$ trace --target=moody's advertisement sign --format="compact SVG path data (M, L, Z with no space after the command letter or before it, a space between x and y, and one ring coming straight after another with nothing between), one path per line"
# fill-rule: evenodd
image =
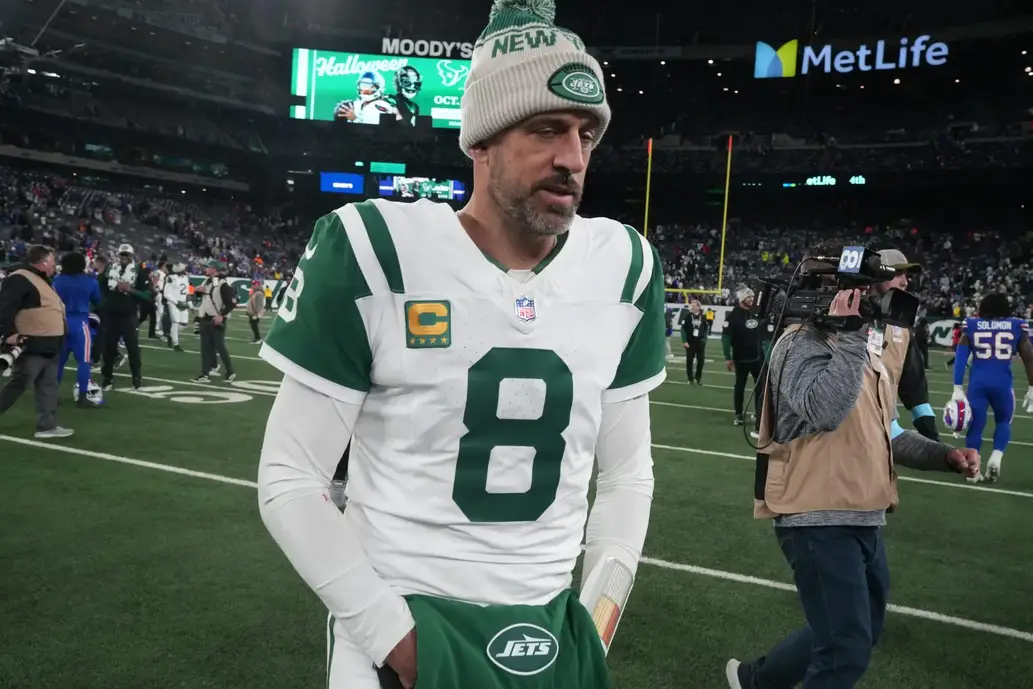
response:
M812 72L841 73L899 70L926 66L933 67L944 65L949 57L949 47L945 42L934 42L928 34L912 38L904 37L897 40L879 40L872 46L865 44L846 50L835 50L831 44L820 46L804 46L801 51L798 39L787 41L777 49L764 42L758 42L756 47L754 76L758 79L777 78L788 78Z

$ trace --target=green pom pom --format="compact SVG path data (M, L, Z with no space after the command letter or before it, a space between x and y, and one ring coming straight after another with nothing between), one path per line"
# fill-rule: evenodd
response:
M532 14L550 23L554 23L556 11L555 0L494 0L489 19L489 22L494 19L499 12L507 10L513 10Z

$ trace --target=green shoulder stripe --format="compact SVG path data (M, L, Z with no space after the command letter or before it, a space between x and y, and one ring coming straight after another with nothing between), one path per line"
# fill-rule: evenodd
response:
M621 296L621 303L633 303L635 288L641 276L643 267L643 257L642 238L636 230L628 225L624 225L629 237L632 249L630 267L624 285Z
M282 304L268 333L260 355L283 372L332 397L346 400L347 394L342 389L360 392L369 391L372 365L372 351L357 301L372 295L340 218L336 213L330 213L317 221L311 238L284 294Z
M381 212L371 200L353 204L363 222L375 255L384 273L391 292L399 294L404 293L405 289L397 252L387 224Z

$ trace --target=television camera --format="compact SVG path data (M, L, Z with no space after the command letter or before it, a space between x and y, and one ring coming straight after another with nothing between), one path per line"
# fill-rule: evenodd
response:
M807 322L832 330L857 331L867 324L876 323L911 328L914 324L920 302L919 298L907 291L894 288L882 295L868 294L860 301L859 316L829 316L831 302L839 291L853 289L865 290L873 284L892 280L896 274L893 268L883 265L879 254L862 246L846 246L841 249L832 249L805 257L788 280L762 279L755 290L756 298L751 311L759 318L774 323L776 336L788 325Z

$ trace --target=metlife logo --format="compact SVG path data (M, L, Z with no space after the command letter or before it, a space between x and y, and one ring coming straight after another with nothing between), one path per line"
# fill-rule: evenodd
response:
M845 74L853 72L886 71L927 66L934 67L946 64L949 54L949 46L943 42L931 42L931 35L922 35L912 40L906 37L900 39L895 46L885 40L878 40L873 48L864 43L855 50L844 50L835 52L830 44L818 47L806 46L800 51L797 39L785 42L778 50L765 42L758 42L756 47L754 75L756 79L779 78L788 78L814 71ZM797 70L798 52L800 65Z

